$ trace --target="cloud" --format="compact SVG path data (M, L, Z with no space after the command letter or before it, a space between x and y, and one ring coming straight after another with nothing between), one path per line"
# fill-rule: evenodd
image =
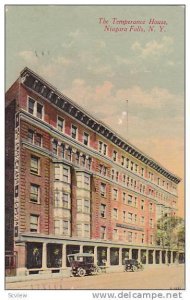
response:
M109 77L113 77L115 74L110 65L106 65L100 64L102 65L89 65L87 68L88 72L89 70L91 74L98 75L103 75Z
M19 52L18 54L25 62L33 64L37 64L38 60L38 59L34 51L26 50Z
M52 62L57 64L60 65L64 66L68 66L74 63L73 62L70 58L67 58L63 56L59 56L57 57L52 59Z
M165 55L169 55L172 51L173 42L173 38L172 37L164 36L159 43L157 40L152 40L148 42L143 46L140 42L137 41L132 44L131 48L140 58L145 59L152 57L158 58L164 54Z
M122 64L126 65L130 65L135 63L134 62L133 59L130 59L126 57L123 57L116 55L115 58L117 64L120 65L124 65Z

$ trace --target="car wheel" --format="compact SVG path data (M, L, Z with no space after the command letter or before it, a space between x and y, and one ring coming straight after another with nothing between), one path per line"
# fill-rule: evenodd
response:
M95 270L95 274L99 275L102 271L100 267L96 267Z
M79 268L77 274L79 275L77 276L84 277L86 273L85 269L81 268Z
M132 271L134 272L138 270L139 269L135 266L132 266Z

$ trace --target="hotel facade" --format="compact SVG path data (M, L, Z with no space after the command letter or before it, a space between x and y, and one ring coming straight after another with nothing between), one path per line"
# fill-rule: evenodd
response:
M124 139L111 128L94 117L39 76L26 67L6 94L6 184L5 188L6 198L5 206L6 228L6 238L5 245L7 264L11 264L11 258L16 271L15 275L22 275L54 273L62 273L68 270L67 254L85 252L93 253L97 264L102 265L105 260L108 270L122 268L126 258L136 258L144 264L156 264L175 263L178 251L170 249L163 249L156 240L156 227L157 221L162 215L176 215L178 202L177 189L180 178L169 171L164 167Z

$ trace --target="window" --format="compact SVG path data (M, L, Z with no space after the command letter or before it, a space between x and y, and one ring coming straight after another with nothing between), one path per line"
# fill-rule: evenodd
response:
M69 169L68 169L64 167L63 168L63 181L68 183L69 181Z
M144 176L144 168L141 168L141 176Z
M100 229L100 237L101 239L105 239L106 237L106 227L105 226L101 226Z
M85 162L86 158L85 155L82 155L80 161L81 166L84 167L85 167Z
M55 164L54 174L55 176L55 180L60 180L60 166Z
M69 208L69 195L66 193L62 193L62 199L63 207L65 208Z
M113 237L114 239L118 239L118 231L119 230L115 229L113 231Z
M60 220L55 220L54 223L54 230L55 234L58 234L59 236L60 232Z
M57 119L57 129L62 132L63 132L64 124L64 119L62 119L62 118L58 116Z
M104 166L103 169L103 175L106 176L107 176L107 167Z
M123 203L126 204L127 203L126 200L126 194L127 193L123 192Z
M128 222L131 223L132 223L132 219L133 215L132 213L128 212Z
M155 227L153 225L153 221L152 217L149 221L149 224L151 228Z
M61 144L60 149L60 157L63 158L65 157L65 145L63 144Z
M132 232L128 231L128 242L132 242L133 236Z
M138 166L139 165L135 164L135 171L137 174L138 170Z
M60 205L60 196L59 198L60 195L58 191L56 191L54 195L55 195L55 207L59 207Z
M33 99L29 98L28 103L28 112L33 115L34 115L34 109L35 101Z
M32 155L31 157L30 168L30 172L34 174L39 174L39 163L40 159L37 157Z
M129 195L128 193L128 205L132 205L133 201L132 199L132 195Z
M90 225L88 224L84 224L84 235L85 237L89 237L90 231Z
M84 145L88 146L89 140L89 134L88 134L85 132L84 131L83 140Z
M123 222L126 222L126 211L123 211Z
M33 143L34 143L34 131L30 129L28 131L28 142Z
M119 177L119 172L117 170L116 175L116 180L118 183Z
M84 211L85 213L89 213L90 211L90 201L86 199L84 201Z
M134 197L134 206L137 207L137 197Z
M41 119L42 119L43 111L43 106L39 103L37 101L37 117Z
M63 235L68 235L69 226L69 222L64 220L63 221Z
M31 214L30 217L30 232L39 232L39 216L37 215Z
M72 138L76 139L77 137L77 127L74 125L72 125L71 134Z
M84 175L84 187L87 189L89 189L90 183L90 177L88 175Z
M102 148L103 144L100 140L99 143L98 150L101 154L102 152Z
M160 178L157 178L157 184L160 185Z
M121 165L123 166L124 165L125 157L123 155L121 158Z
M100 207L100 216L104 218L106 217L106 205L105 204L101 204Z
M141 239L142 245L144 242L145 235L143 234L141 235Z
M43 118L43 105L42 105L36 101L29 97L28 100L28 112L33 115L41 119Z
M153 210L153 203L149 203L149 212L152 212Z
M77 236L82 236L82 224L77 224Z
M99 141L98 144L98 149L99 153L104 154L102 155L107 155L107 146L105 143L104 145L102 141Z
M105 197L106 195L106 184L105 183L101 183L100 186L100 190L101 196Z
M134 162L131 161L131 171L133 171L134 167Z
M113 210L113 217L114 219L118 219L118 210L119 209L115 208Z
M36 145L40 147L42 146L42 135L38 133L36 133L35 142Z
M141 216L141 224L144 225L144 220L145 220L144 216Z
M40 192L40 188L39 186L35 184L31 184L30 187L30 201L35 203L39 203Z
M137 223L137 214L134 214L134 223Z
M77 212L82 212L82 199L77 199Z
M113 161L117 161L117 151L114 150L113 153Z
M107 145L105 143L103 146L103 154L106 155L107 155Z
M115 177L115 170L113 168L111 171L111 177L113 181Z
M58 142L55 140L53 140L52 143L52 151L54 155L57 155L57 148Z
M141 200L141 210L144 210L144 200Z
M129 159L127 157L126 162L126 168L129 168Z
M137 240L138 234L135 232L134 235L134 241L136 244Z
M124 173L123 175L123 184L125 184L126 179L126 175Z
M118 194L118 193L117 189L113 189L113 199L116 200L117 200Z
M150 244L153 244L153 235L150 235Z

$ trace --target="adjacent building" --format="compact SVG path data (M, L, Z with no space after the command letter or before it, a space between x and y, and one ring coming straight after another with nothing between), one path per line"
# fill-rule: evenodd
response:
M171 249L161 249L156 240L156 227L157 219L164 215L175 215L177 210L177 188L180 178L169 171L163 166L131 144L112 129L94 117L39 76L26 67L21 73L19 77L6 93L6 188L6 254L7 264L16 266L16 275L26 275L42 273L61 273L68 268L67 254L79 252L94 252L95 260L99 265L106 261L108 268L115 268L122 267L126 258L136 258L145 264L173 263L176 258L176 252Z

